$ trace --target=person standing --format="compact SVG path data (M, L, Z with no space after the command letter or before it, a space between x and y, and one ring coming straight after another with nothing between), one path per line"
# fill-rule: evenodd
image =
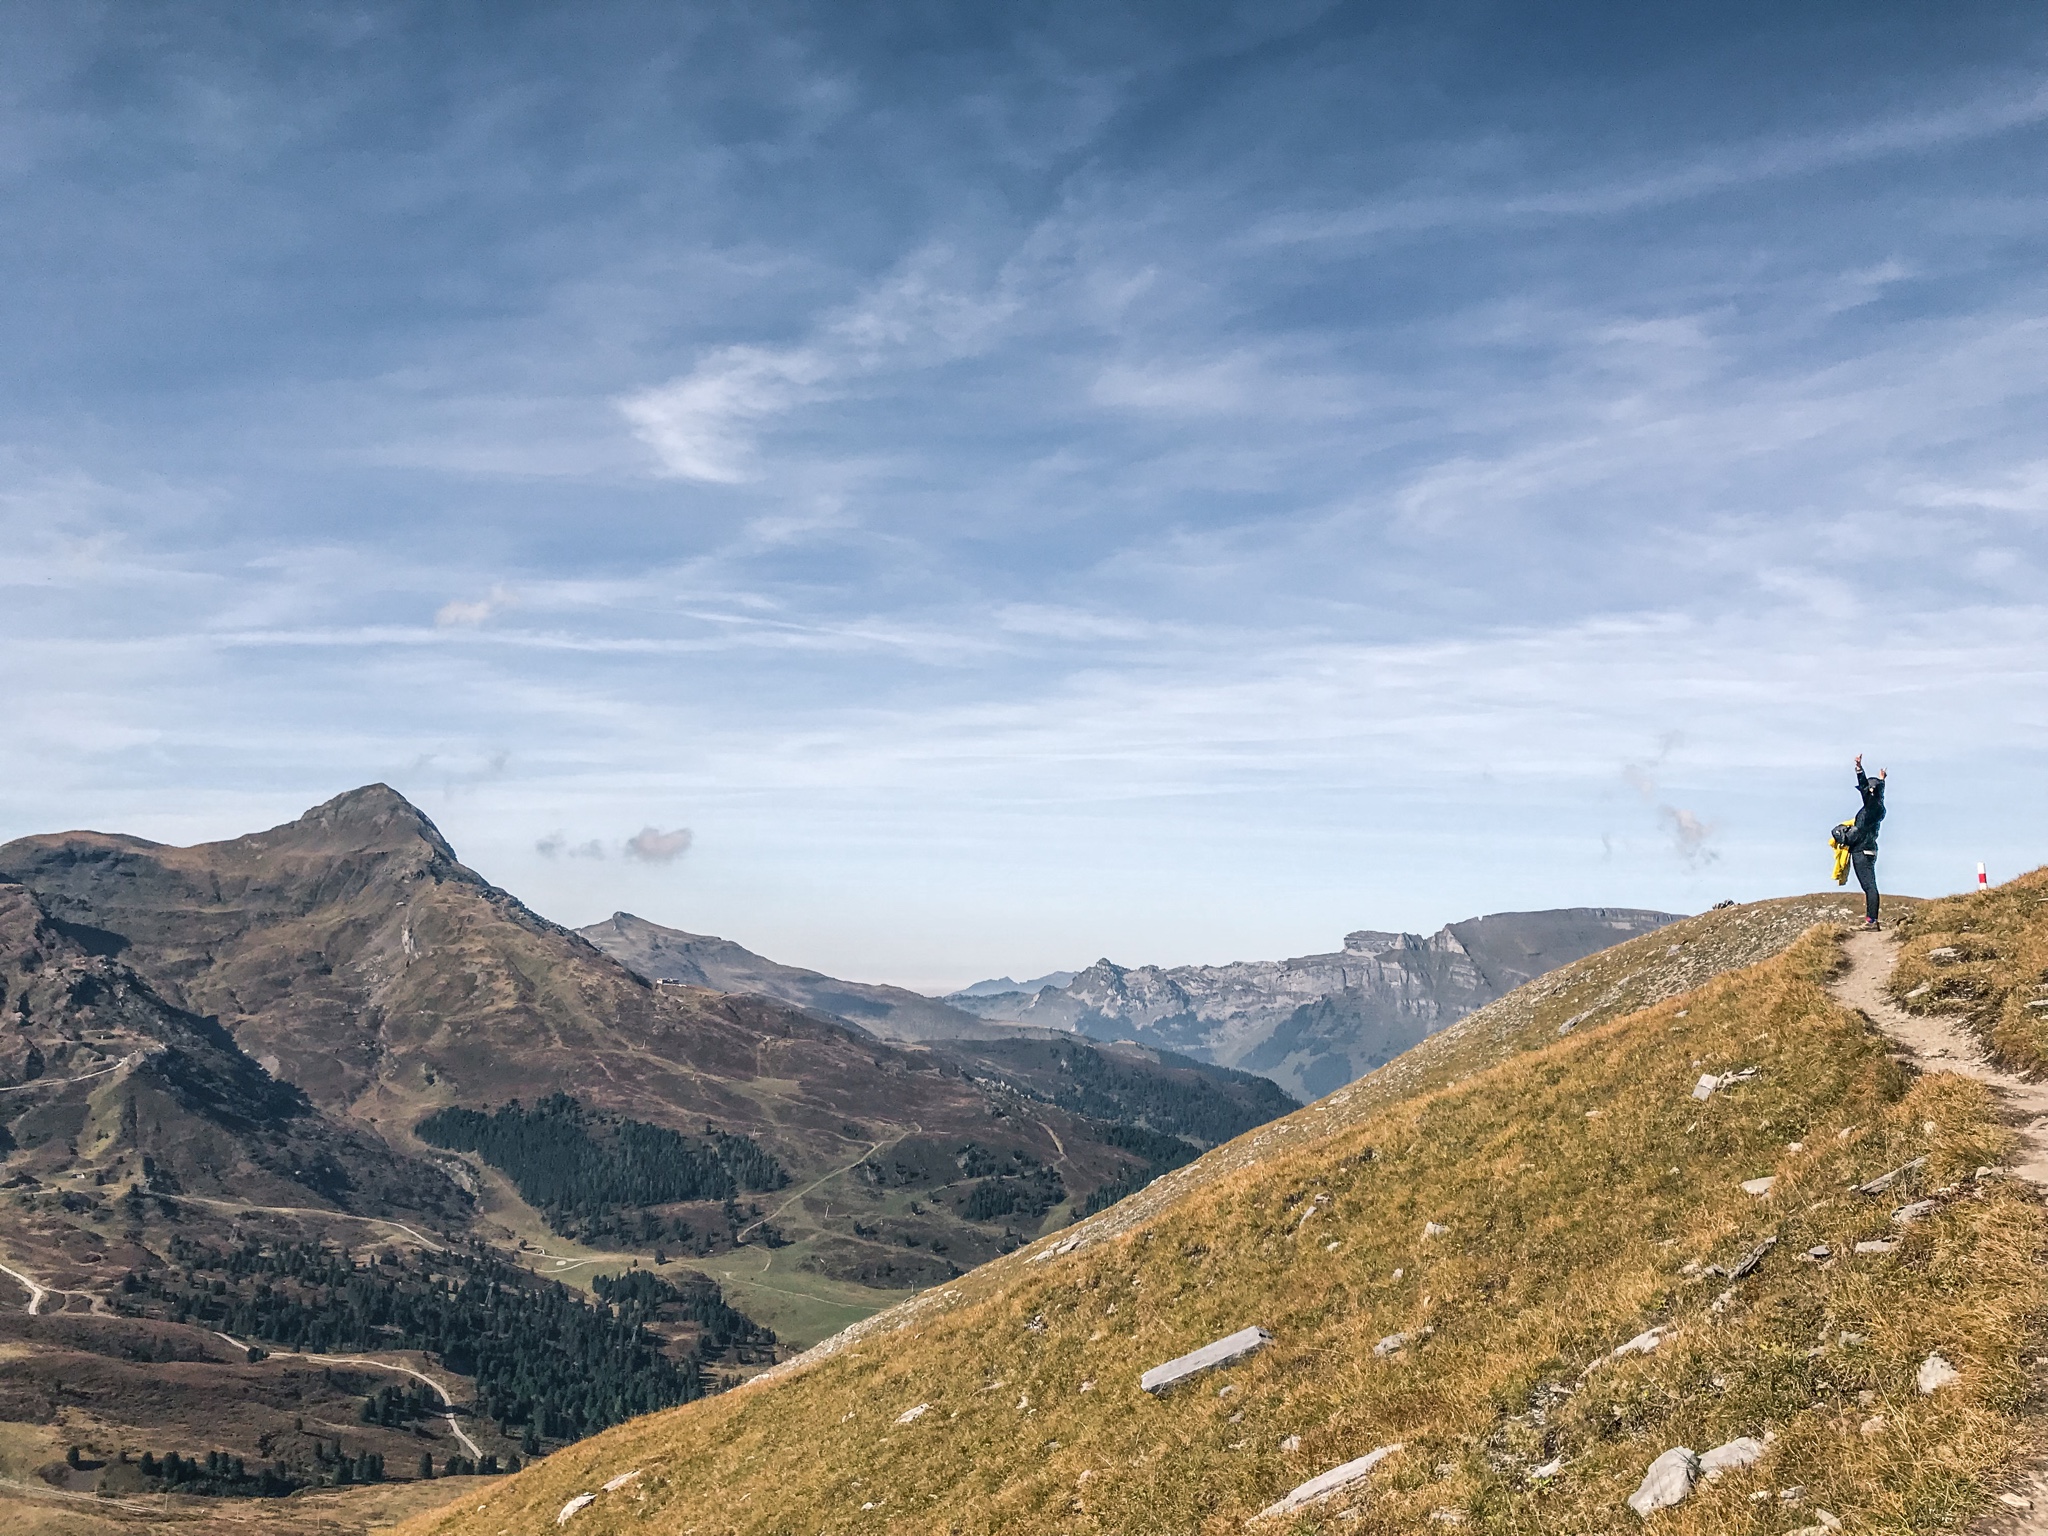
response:
M1855 757L1855 774L1861 805L1852 824L1848 842L1852 870L1866 898L1866 929L1879 929L1880 897L1875 869L1878 847L1878 829L1886 814L1884 795L1888 772L1882 769L1874 781L1865 775L1862 754Z

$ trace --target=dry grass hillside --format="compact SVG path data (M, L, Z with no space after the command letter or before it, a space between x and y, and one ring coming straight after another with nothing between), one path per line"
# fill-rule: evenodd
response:
M407 1529L447 1536L550 1530L568 1501L595 1496L568 1518L572 1536L628 1532L1233 1532L1306 1480L1381 1447L1401 1446L1346 1493L1259 1525L1271 1531L1602 1531L1639 1526L1625 1501L1659 1453L1756 1437L1764 1455L1654 1518L1669 1533L1783 1532L1810 1527L1903 1532L1961 1528L2031 1437L2032 1361L2048 1314L2048 1222L2031 1193L1995 1172L2012 1140L1980 1086L1946 1074L1914 1079L1876 1034L1828 995L1844 904L1818 898L1710 914L1542 979L1366 1081L1220 1150L1093 1221L886 1315L779 1379L622 1426ZM1261 1352L1155 1399L1138 1390L1146 1368L1251 1325L1274 1336ZM1956 1380L1924 1395L1915 1375L1932 1352L1954 1365ZM1699 1100L1697 1080L1755 1069ZM1879 1195L1856 1186L1914 1163ZM1610 1352L1649 1333L1656 1347L1613 1359Z

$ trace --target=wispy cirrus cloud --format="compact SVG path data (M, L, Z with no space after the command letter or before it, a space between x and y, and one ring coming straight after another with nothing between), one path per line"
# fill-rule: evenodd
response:
M828 316L804 341L783 347L740 343L711 350L687 373L667 383L621 397L616 406L669 476L718 484L738 484L760 474L755 440L772 422L806 404L831 399L893 370L929 368L986 349L1018 306L1015 297L974 285L947 251L920 252L851 305Z

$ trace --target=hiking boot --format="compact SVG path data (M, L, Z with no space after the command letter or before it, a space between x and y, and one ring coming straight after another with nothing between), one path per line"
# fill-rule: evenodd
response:
M1881 923L1876 919L1866 919L1861 926L1863 931L1877 931L1881 929Z

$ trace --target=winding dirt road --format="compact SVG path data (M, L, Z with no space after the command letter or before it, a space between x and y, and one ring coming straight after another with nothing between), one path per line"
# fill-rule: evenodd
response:
M291 1351L267 1351L266 1359L293 1359L328 1365L347 1365L381 1370L404 1375L420 1381L436 1394L447 1411L444 1417L450 1432L476 1458L482 1458L482 1451L460 1426L454 1412L454 1400L446 1388L429 1375L402 1364L366 1357L339 1356ZM251 1345L215 1329L213 1335L237 1349L247 1350Z

